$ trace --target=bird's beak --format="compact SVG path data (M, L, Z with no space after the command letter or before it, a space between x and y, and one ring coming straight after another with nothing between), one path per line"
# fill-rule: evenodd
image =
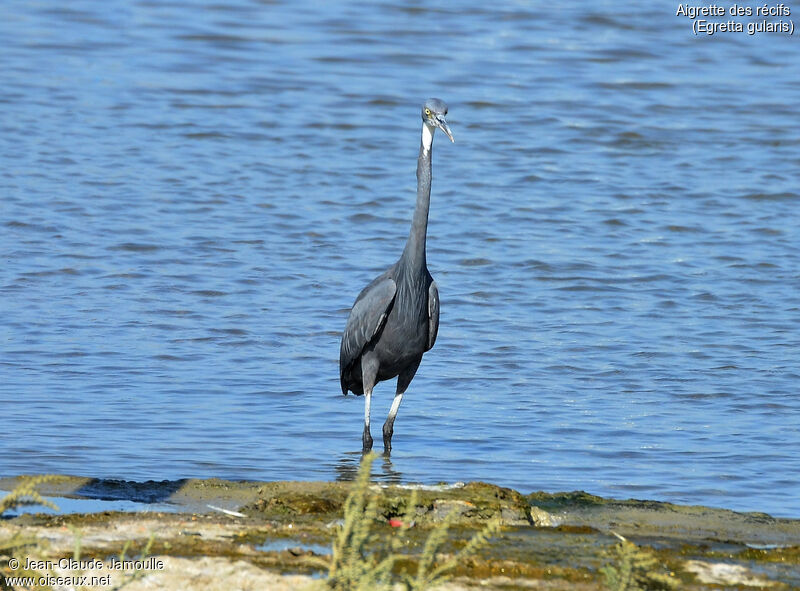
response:
M449 127L447 123L443 117L436 117L436 121L437 127L441 129L448 137L454 144L454 139Z

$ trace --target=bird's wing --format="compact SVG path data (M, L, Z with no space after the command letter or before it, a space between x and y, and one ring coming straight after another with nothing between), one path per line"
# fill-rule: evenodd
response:
M385 323L396 293L396 283L392 278L384 274L368 285L359 295L352 308L342 337L340 353L340 378L361 354L369 342L378 334Z
M426 350L430 350L434 345L437 336L439 323L439 295L437 286L435 281L432 281L429 287L428 302L429 329L428 340L428 345Z

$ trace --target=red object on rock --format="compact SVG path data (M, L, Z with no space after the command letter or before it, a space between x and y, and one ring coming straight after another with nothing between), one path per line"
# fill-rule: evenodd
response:
M392 527L403 527L404 523L401 520L397 519L389 519L388 524Z

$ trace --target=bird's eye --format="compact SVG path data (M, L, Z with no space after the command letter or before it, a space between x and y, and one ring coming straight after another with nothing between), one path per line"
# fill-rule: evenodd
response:
M428 108L426 108L425 111L426 116L430 116L431 114L431 110Z

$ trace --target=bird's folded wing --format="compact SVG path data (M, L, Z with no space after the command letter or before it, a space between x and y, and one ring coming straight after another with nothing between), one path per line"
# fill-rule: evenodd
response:
M340 354L340 369L342 370L354 362L366 346L380 331L385 323L396 293L396 282L389 277L380 277L361 292L351 310L342 339Z
M437 336L439 324L439 295L437 286L435 281L432 281L429 288L428 301L429 332L428 335L428 345L426 351L431 349L434 345Z

